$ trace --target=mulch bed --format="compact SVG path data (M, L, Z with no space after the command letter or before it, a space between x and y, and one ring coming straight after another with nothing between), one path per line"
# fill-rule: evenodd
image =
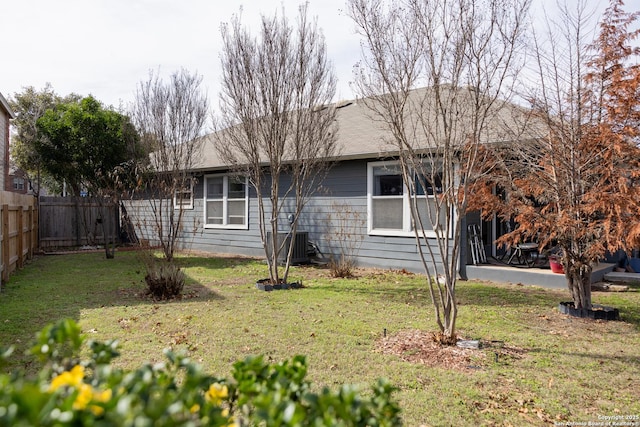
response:
M421 330L404 330L380 339L375 348L382 353L394 355L407 362L426 365L426 366L463 371L473 371L481 368L490 363L497 361L504 361L508 359L518 359L524 357L526 351L515 347L507 346L500 342L481 341L480 348L463 348L455 346L443 346L435 342L433 338L433 333Z

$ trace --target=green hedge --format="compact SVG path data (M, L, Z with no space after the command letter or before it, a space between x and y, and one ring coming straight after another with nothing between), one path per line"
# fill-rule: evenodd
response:
M305 380L307 369L305 357L300 355L279 364L266 364L261 356L234 363L231 379L209 375L183 355L166 350L166 363L146 364L133 371L125 371L111 366L112 360L119 355L116 341L86 341L78 325L73 320L64 320L41 330L30 353L40 360L42 367L36 376L28 377L22 372L0 375L0 426L202 426L244 426L255 425L280 426L401 426L399 405L390 398L395 387L380 379L364 397L352 386L344 385L336 390L325 388L318 393L312 392L310 383ZM0 350L0 365L11 353L11 349ZM85 361L79 356L86 344L90 355Z

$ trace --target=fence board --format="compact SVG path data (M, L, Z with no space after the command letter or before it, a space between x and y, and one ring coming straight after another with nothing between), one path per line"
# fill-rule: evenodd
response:
M112 234L105 237L111 242L119 242L120 231L119 210L118 206L107 201L89 198L61 197L40 197L39 204L39 214L40 218L39 229L40 238L39 242L40 248L44 250L51 249L77 247L88 245L102 245L105 241L104 229L110 230Z
M6 282L13 271L24 266L25 261L33 256L33 251L37 244L37 226L38 216L35 208L36 200L33 196L25 195L9 192L0 192L0 263L0 277L2 283Z

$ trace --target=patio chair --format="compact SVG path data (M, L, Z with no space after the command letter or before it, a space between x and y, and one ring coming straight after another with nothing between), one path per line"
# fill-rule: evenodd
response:
M538 259L538 250L539 246L538 243L530 242L525 243L520 243L513 246L511 255L507 263L507 264L512 265L516 259L518 265L525 265L528 267L533 267Z

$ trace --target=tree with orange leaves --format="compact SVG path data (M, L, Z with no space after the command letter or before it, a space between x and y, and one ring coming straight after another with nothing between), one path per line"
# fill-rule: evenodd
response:
M516 230L502 237L502 243L512 243L522 239L536 239L544 246L556 245L562 250L564 271L575 309L591 309L591 267L609 251L632 248L640 239L640 48L632 46L640 33L640 29L635 29L640 12L630 13L623 11L623 0L612 0L600 23L598 37L590 44L584 43L584 27L586 20L584 9L579 7L574 15L566 7L554 37L562 36L572 44L561 50L555 42L547 50L536 37L536 55L539 78L538 90L529 97L531 107L528 124L543 124L539 138L507 147L493 147L495 155L490 179L478 185L474 207L481 207L485 214L496 213L503 218L513 218L517 224ZM502 198L492 195L490 190L494 186L504 189Z

